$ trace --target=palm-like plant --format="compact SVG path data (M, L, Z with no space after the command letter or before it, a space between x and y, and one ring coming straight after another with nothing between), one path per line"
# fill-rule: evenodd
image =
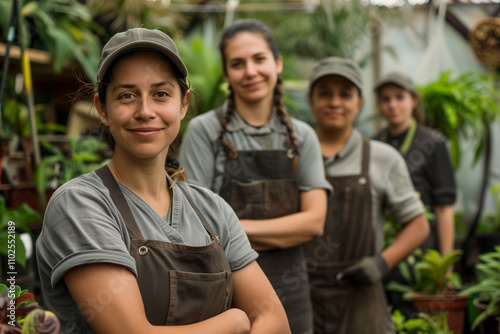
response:
M500 315L500 245L495 247L495 251L481 254L478 258L482 261L476 265L476 269L478 277L477 283L460 292L463 294L478 294L480 302L487 304L486 310L477 316L472 325L473 330L488 317L492 317Z

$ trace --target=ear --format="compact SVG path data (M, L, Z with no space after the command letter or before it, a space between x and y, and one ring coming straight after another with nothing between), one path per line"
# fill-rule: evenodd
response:
M108 126L108 122L107 117L105 110L100 101L99 98L98 94L96 93L94 96L94 105L98 113L100 119L102 123L106 126Z
M281 55L276 59L277 75L278 73L278 75L282 73L283 67L283 59Z
M364 101L363 97L361 97L359 98L358 107L358 115L361 111L364 103Z
M185 116L187 112L190 102L191 97L191 93L188 89L185 95L182 103L181 114L181 120L184 119Z
M412 93L412 110L416 108L417 107L419 103L419 99L418 95L413 95Z

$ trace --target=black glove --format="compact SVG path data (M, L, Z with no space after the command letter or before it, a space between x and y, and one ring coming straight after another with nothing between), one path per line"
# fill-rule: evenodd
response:
M343 281L350 281L356 283L371 285L380 280L389 272L389 268L384 258L380 255L377 255L369 257L364 257L359 261L353 265L349 267L342 273L338 275L338 279L340 279Z

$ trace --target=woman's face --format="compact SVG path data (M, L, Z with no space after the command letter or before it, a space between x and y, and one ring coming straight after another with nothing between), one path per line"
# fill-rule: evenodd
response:
M160 157L164 161L170 145L178 134L181 121L184 117L189 104L190 94L189 90L183 99L181 95L180 86L169 61L163 56L154 52L140 51L126 56L116 63L113 70L113 77L107 88L105 105L101 105L97 95L93 98L101 120L108 127L115 141L115 147L114 154L125 154L137 158L149 158Z
M397 126L404 127L409 126L410 122L411 122L413 109L418 105L418 98L399 86L392 84L388 84L381 87L379 91L377 100L379 108L382 114L388 121L390 126Z
M246 103L257 103L267 98L272 100L278 76L282 71L282 58L275 59L264 37L257 33L243 32L238 34L229 41L224 49L224 53L226 61L226 70L225 79L232 88L236 99L244 101Z
M335 75L329 75L321 78L315 82L309 98L309 103L312 111L316 119L316 126L328 130L341 131L349 129L353 126L354 121L361 109L363 101L359 94L358 88L349 80L341 76Z

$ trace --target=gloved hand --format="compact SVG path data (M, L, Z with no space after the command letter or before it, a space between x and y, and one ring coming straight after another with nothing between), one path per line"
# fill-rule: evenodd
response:
M389 268L384 258L380 255L377 255L369 257L363 257L361 260L347 268L346 269L339 278L343 281L350 281L356 283L371 285L383 278L383 276L389 272Z

